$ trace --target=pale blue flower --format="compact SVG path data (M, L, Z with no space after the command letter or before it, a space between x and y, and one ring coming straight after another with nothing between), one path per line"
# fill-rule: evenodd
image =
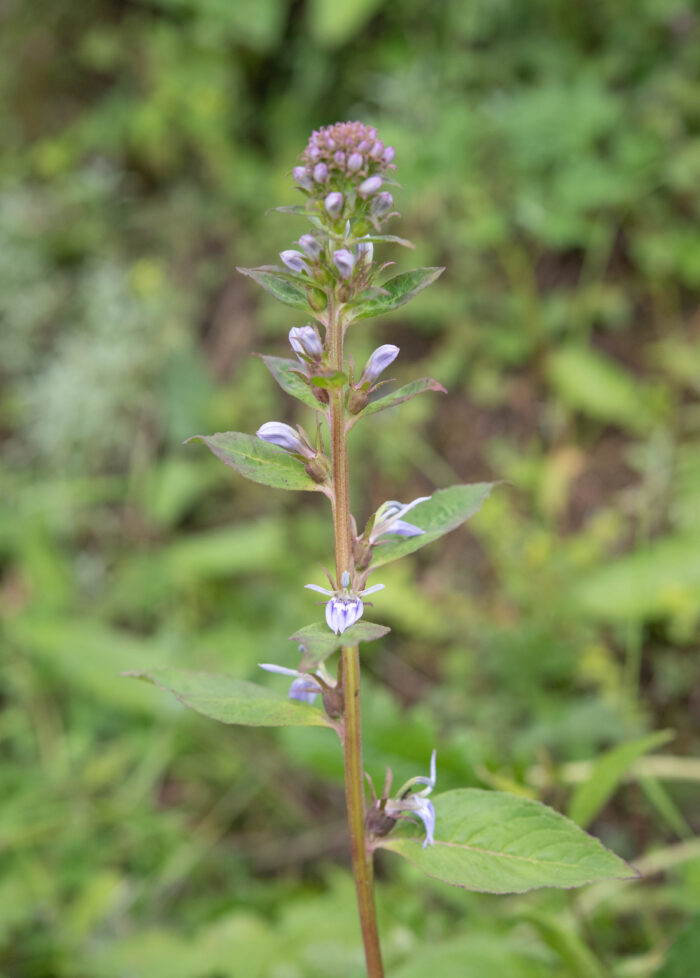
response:
M436 821L434 806L427 796L432 792L436 782L436 750L432 751L429 777L419 776L413 778L406 782L399 791L397 797L385 800L383 811L391 817L398 817L405 814L414 815L421 819L425 828L426 835L422 848L434 844L434 836ZM413 791L414 785L425 785L422 791Z
M403 520L403 516L420 503L427 501L432 497L418 497L411 502L404 505L398 501L394 500L387 501L376 511L374 524L371 531L369 540L370 544L375 544L383 535L394 535L408 537L422 535L425 531L415 525Z
M390 192L383 192L374 197L370 206L370 211L373 216L377 218L382 218L388 213L393 205L393 198Z
M257 436L268 443L276 445L293 454L299 454L309 459L315 458L317 454L305 438L297 431L289 425L285 423L272 421L264 423L256 432Z
M376 174L364 180L359 186L358 191L361 197L365 198L374 195L382 187L382 178Z
M293 350L299 358L307 357L313 360L319 360L322 356L324 351L323 344L318 333L314 327L310 325L306 325L301 327L293 327L289 332L289 341Z
M340 249L333 252L333 256L334 262L342 278L349 278L352 274L355 263L355 256L347 249Z
M334 191L327 195L324 201L324 205L327 212L332 218L336 218L340 216L343 206L343 197L340 192Z
M305 260L305 256L301 252L291 249L280 252L280 257L284 264L294 272L300 274L304 272L309 275L309 268Z
M326 603L325 615L328 626L336 635L341 634L355 623L362 617L364 609L363 598L384 588L384 584L377 584L356 593L349 588L349 576L344 573L341 589L332 591L314 584L306 584L306 588L328 596L330 600Z
M360 386L368 383L373 384L379 376L396 358L400 351L397 346L390 344L384 344L375 350L368 359L359 382Z
M274 664L265 663L258 666L266 671L293 677L288 694L289 698L312 704L318 694L323 692L324 686L333 688L336 684L324 668L317 669L317 676L322 677L323 683L319 681L314 675Z

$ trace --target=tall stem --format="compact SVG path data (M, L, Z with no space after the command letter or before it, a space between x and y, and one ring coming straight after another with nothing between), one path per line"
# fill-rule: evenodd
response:
M342 648L342 669L344 696L343 739L346 799L353 868L368 978L383 978L384 974L380 948L375 906L372 862L367 850L365 835L360 683L360 668L358 646ZM343 572L352 572L352 543L350 513L347 437L344 398L341 390L331 393L330 412L333 479L333 512L336 565L336 578L339 585ZM335 370L343 370L343 333L335 302L331 300L329 311L329 354Z

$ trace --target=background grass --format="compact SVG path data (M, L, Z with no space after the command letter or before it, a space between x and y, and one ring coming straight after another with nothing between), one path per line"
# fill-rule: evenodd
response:
M343 819L341 759L332 735L318 730L248 731L208 723L119 672L164 663L258 679L257 661L294 662L287 636L319 615L302 583L319 579L332 545L325 503L247 484L183 438L198 431L253 430L266 419L309 421L302 408L287 403L252 352L284 353L288 327L301 324L232 269L271 261L304 227L267 208L294 201L290 173L312 127L351 117L374 123L397 151L400 217L390 230L417 241L417 256L383 249L399 266L446 264L439 283L391 318L354 327L349 342L358 363L381 341L400 345L397 380L432 375L448 387L358 425L352 435L353 509L361 521L385 498L409 499L455 481L504 480L469 528L385 571L373 616L393 628L387 640L367 648L366 767L380 783L388 763L399 781L423 771L436 744L440 789L476 784L530 794L587 820L594 834L649 872L645 882L504 899L466 894L420 878L388 856L379 862L381 922L391 974L531 978L697 978L700 887L697 639L700 608L700 14L690 1L444 0L293 0L57 0L43 8L11 1L0 14L0 91L4 107L0 207L1 437L0 606L3 622L0 718L0 975L7 978L351 978L363 975ZM674 733L650 755L650 741L605 754L662 728Z

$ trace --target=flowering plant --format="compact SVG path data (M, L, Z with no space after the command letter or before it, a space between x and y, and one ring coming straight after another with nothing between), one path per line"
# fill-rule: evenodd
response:
M628 878L634 871L570 821L535 801L499 792L460 788L431 797L437 781L436 750L430 758L430 774L413 777L392 796L390 771L380 799L371 783L371 801L365 797L360 702L360 644L380 639L389 629L365 620L365 598L385 585L368 579L384 565L414 551L465 522L481 506L492 488L490 484L456 485L404 504L390 499L369 516L361 533L350 511L348 436L355 424L426 391L444 391L437 381L425 377L386 393L378 393L382 374L399 356L399 347L387 343L373 352L358 377L346 355L346 337L353 324L400 307L441 275L442 268L418 268L384 280L385 266L374 262L375 244L411 244L382 230L393 214L394 149L383 144L375 129L359 122L338 123L313 133L292 176L304 202L281 210L308 218L312 228L279 257L282 264L241 270L281 302L302 313L308 322L290 327L289 343L293 357L262 357L280 387L314 411L314 434L279 421L265 421L255 435L233 432L194 436L230 467L251 480L278 488L322 493L330 500L335 542L335 576L329 575L330 588L306 584L326 597L325 621L308 625L291 636L302 655L298 666L264 663L260 668L292 678L287 696L249 682L163 668L137 674L174 693L181 702L222 722L268 726L301 725L330 727L337 733L344 753L346 798L353 867L368 977L384 975L374 904L373 853L378 847L394 852L418 866L425 874L455 885L486 892L512 893L543 886L572 887L603 878Z

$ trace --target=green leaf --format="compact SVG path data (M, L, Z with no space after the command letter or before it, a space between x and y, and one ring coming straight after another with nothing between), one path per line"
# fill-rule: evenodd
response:
M301 401L305 404L317 410L321 410L322 406L311 391L309 385L305 383L299 372L300 366L298 361L272 356L262 355L261 358L272 375L282 389L287 393Z
M391 978L423 978L427 975L434 975L438 978L514 978L552 978L552 971L546 964L526 957L505 933L486 933L463 936L440 942L426 942L410 950L408 960L391 971Z
M395 235L374 235L370 234L365 236L363 240L368 240L372 242L389 243L395 243L411 249L415 249L413 242Z
M290 639L303 647L303 652L300 668L303 671L313 670L323 661L340 648L352 646L362 642L370 642L383 637L391 631L388 627L361 620L349 628L341 635L337 636L331 632L326 623L317 623L304 627L293 634Z
M402 273L382 284L381 288L387 293L370 299L363 299L361 294L356 301L347 307L350 312L350 320L359 320L369 318L393 311L407 302L437 279L444 272L444 267L429 267L416 269Z
M311 0L309 11L309 29L314 40L322 46L331 48L339 46L352 38L366 23L369 19L383 4L383 0L355 0L351 3L339 3L335 0Z
M564 403L573 409L603 423L612 423L636 432L645 432L654 425L655 414L650 406L654 399L648 387L613 360L588 347L573 346L560 349L551 355L548 361L549 378Z
M276 270L274 266L268 267L264 266L257 268L244 268L238 267L237 271L253 279L275 298L283 303L312 315L312 311L307 300L305 292L291 281L285 273Z
M410 399L423 392L432 391L447 393L446 389L436 380L429 378L421 378L403 386L392 392L369 402L358 417L362 417L378 413Z
M671 536L655 540L636 551L609 561L580 581L574 589L573 597L588 613L607 621L641 621L663 617L695 617L700 609L700 536L696 533Z
M509 794L467 788L447 792L434 798L436 817L435 844L422 849L423 837L406 835L406 829L398 830L403 834L380 840L377 845L401 855L427 875L453 885L480 892L501 893L519 893L541 887L570 888L605 879L627 879L636 877L636 871L573 823L555 811L532 800Z
M567 813L568 817L584 828L588 826L601 810L612 795L626 772L637 759L649 751L673 739L674 734L670 731L660 731L620 745L612 749L596 761L588 779L577 787L571 799Z
M698 978L700 957L700 915L696 915L683 929L669 949L660 968L655 974L655 978Z
M184 705L206 716L224 723L257 726L329 726L330 722L320 709L297 701L262 686L228 676L194 672L167 667L143 671L129 671L122 675L146 680L171 693Z
M410 538L394 537L386 537L378 543L373 552L372 563L373 568L379 567L415 551L432 542L462 524L478 511L493 487L494 483L478 483L470 485L458 485L436 491L427 501L416 506L407 518L413 524L424 530L422 535Z
M245 477L260 484L290 490L318 491L322 488L306 472L303 463L280 448L270 444L255 436L237 432L223 432L209 436L195 435L186 440L185 445L197 439L202 441L219 459Z
M537 930L542 939L558 956L566 967L567 978L607 978L607 972L601 965L599 961L574 930L565 926L553 916L537 912L523 913L524 919L530 921Z

